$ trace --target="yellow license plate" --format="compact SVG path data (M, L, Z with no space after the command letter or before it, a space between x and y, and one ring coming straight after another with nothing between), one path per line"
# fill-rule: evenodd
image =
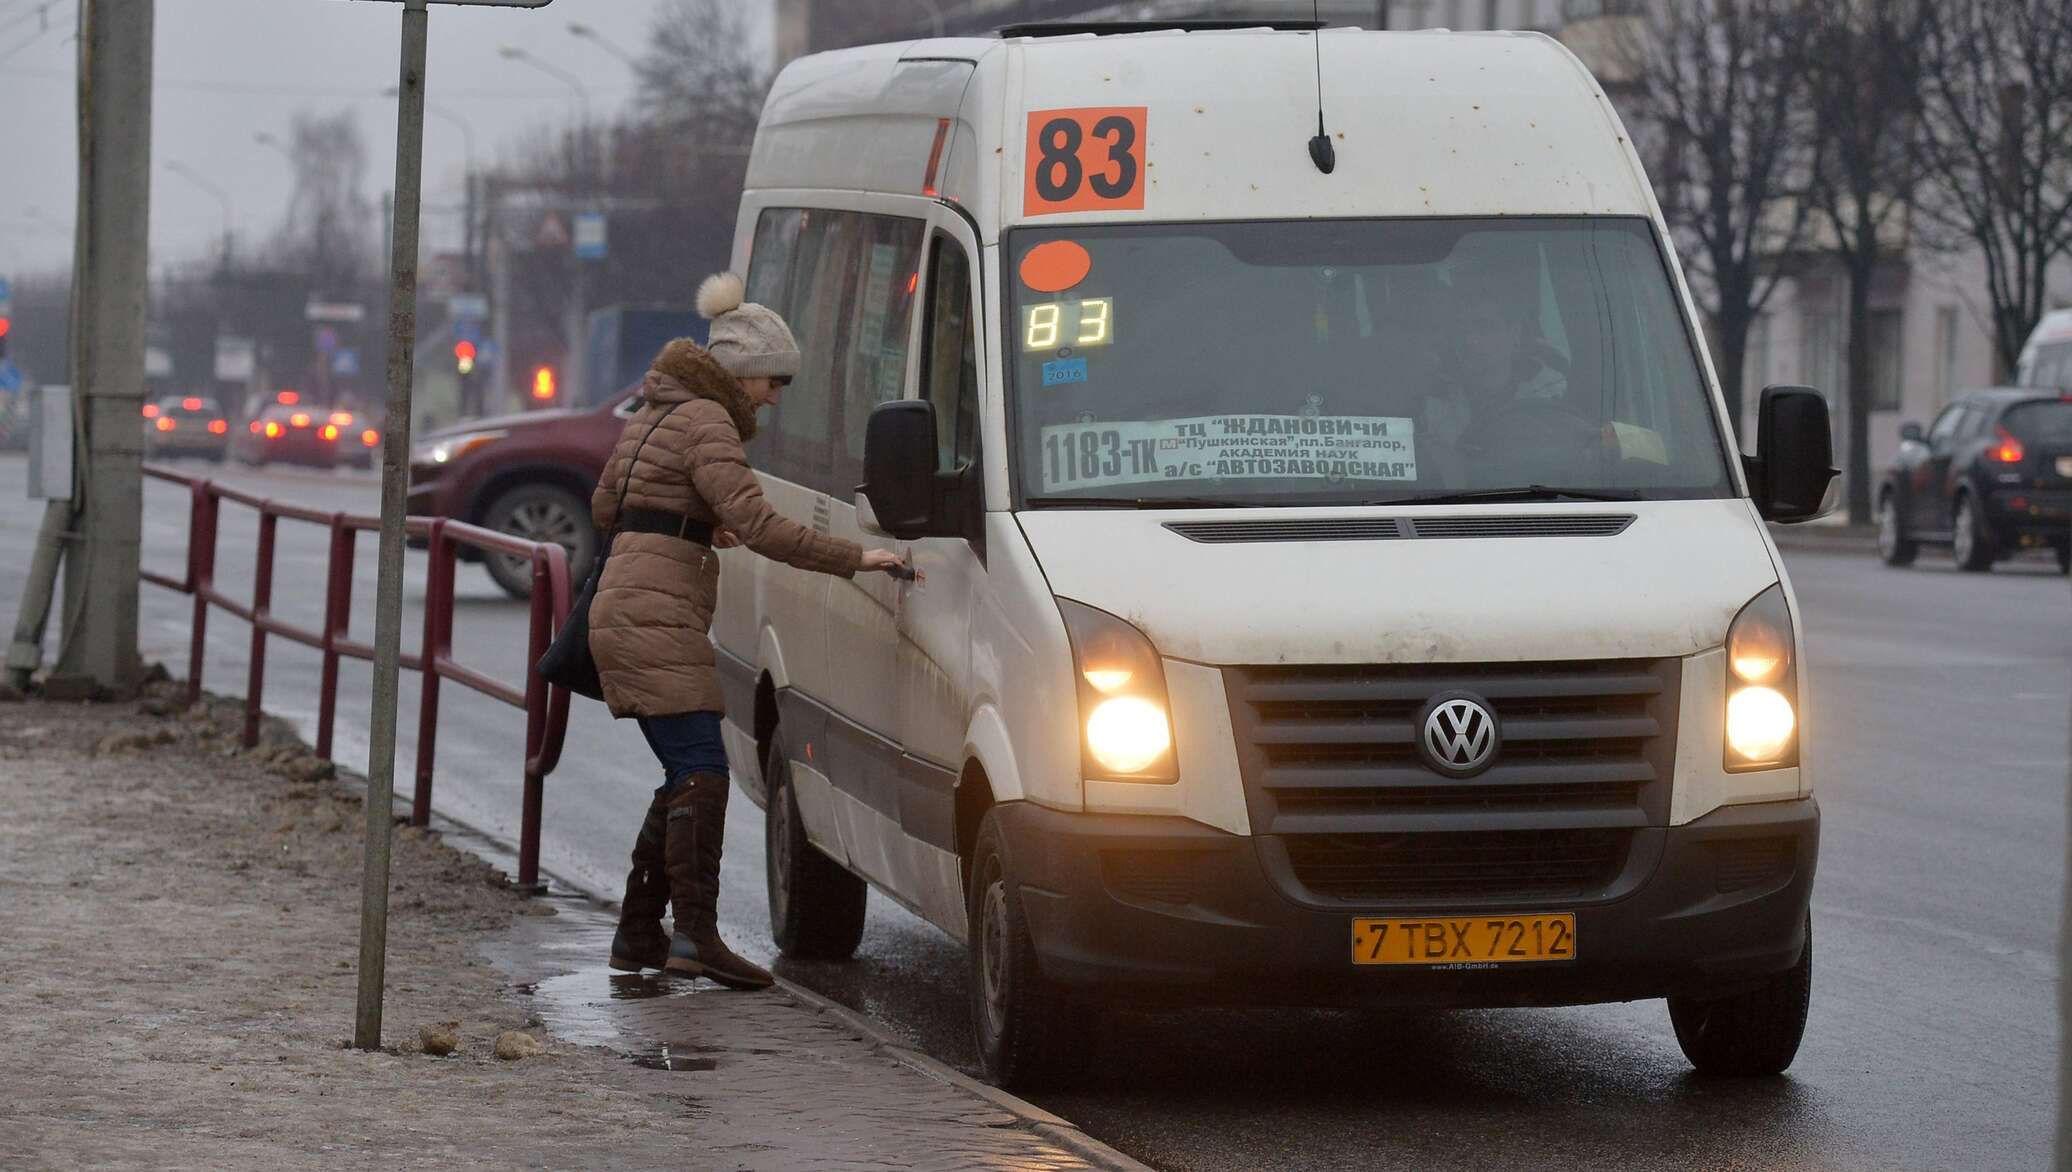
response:
M1570 912L1536 915L1420 918L1363 918L1352 921L1352 962L1361 965L1481 965L1530 962L1571 961L1576 958L1575 917Z

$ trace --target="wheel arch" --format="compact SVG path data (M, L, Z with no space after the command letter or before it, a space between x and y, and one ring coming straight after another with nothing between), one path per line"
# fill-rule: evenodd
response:
M595 487L595 477L586 477L581 471L567 465L552 463L522 463L496 469L472 490L464 515L460 519L471 524L484 525L490 507L504 494L514 488L529 485L546 485L567 490L584 503L583 517L589 519L588 498Z

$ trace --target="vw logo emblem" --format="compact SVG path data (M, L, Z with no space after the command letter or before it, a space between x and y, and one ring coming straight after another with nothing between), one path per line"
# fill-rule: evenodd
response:
M1495 714L1480 698L1462 692L1436 697L1426 709L1422 722L1419 744L1426 762L1437 771L1452 777L1467 777L1482 772L1494 761L1500 746L1500 732Z

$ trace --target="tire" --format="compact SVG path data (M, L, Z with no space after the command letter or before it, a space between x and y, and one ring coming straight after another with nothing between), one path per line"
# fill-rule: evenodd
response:
M773 737L765 767L767 798L765 821L766 882L772 934L780 952L789 957L820 961L849 960L861 941L866 919L868 885L822 853L806 837L789 776L789 765L780 739Z
M484 527L530 540L557 542L566 552L571 583L576 587L586 580L599 538L591 525L588 502L569 490L554 484L521 484L499 494L484 513ZM530 597L531 569L530 560L485 552L483 562L494 581L511 597L522 600Z
M1091 1013L1041 973L1023 908L1018 880L1004 850L997 808L985 814L974 845L967 896L971 999L975 1042L984 1076L995 1085L1012 1090L1069 1083L1086 1066L1091 1036Z
M1990 529L1975 496L1966 491L1960 495L1954 510L1952 528L1952 557L1958 569L1968 572L1983 572L1991 570L1995 558Z
M1880 495L1877 513L1878 523L1877 543L1881 560L1886 566L1903 567L1913 564L1919 552L1919 543L1905 536L1904 523L1900 516L1894 493L1888 490Z
M1680 1048L1699 1073L1706 1075L1744 1077L1779 1075L1790 1066L1801 1044L1810 1005L1813 944L1809 917L1804 948L1796 965L1755 989L1729 997L1710 1000L1676 997L1668 998L1669 1013Z

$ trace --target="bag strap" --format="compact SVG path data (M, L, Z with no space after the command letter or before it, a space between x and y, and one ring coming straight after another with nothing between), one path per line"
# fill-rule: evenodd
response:
M618 519L623 515L626 497L630 488L631 479L645 444L659 427L682 403L678 403L671 406L658 417L643 436L624 474L614 513L614 533L618 527Z

